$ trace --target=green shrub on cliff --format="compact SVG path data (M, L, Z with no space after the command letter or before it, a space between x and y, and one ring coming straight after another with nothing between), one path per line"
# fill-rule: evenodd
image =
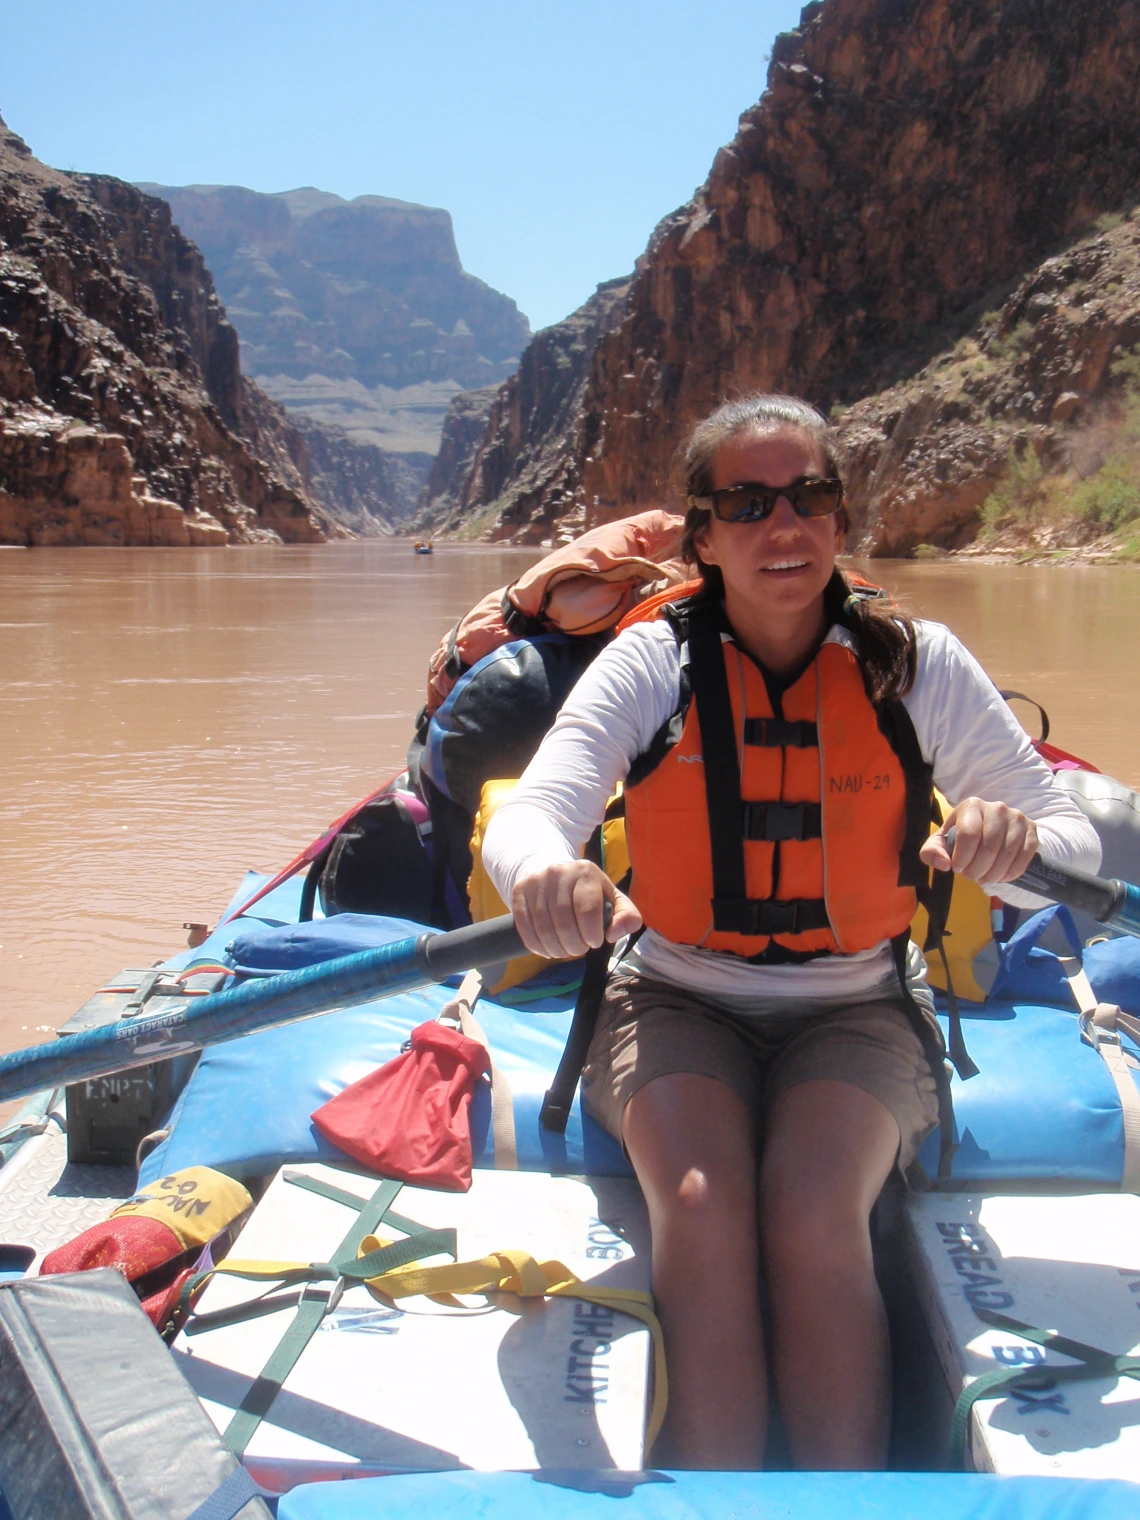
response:
M1072 493L1071 502L1075 514L1086 521L1112 529L1118 529L1140 517L1140 448L1134 445L1110 455L1096 472L1078 483Z
M1119 529L1140 518L1140 356L1133 352L1112 364L1113 373L1126 380L1125 396L1118 427L1097 468L1080 479L1072 490L1071 510L1083 521L1111 530Z
M1049 489L1039 457L1033 447L1027 447L1021 455L1013 454L1003 474L980 508L983 538L992 539L1005 532L1028 529L1036 524L1049 504Z
M1078 544L1112 534L1119 535L1111 550L1121 558L1140 558L1140 531L1120 531L1140 522L1140 352L1129 350L1111 364L1113 377L1124 382L1116 410L1093 419L1067 439L1070 468L1048 474L1032 445L1012 454L1001 476L980 508L981 541L993 543L1000 538L1036 542L1038 550L1049 545Z
M1005 337L993 337L987 345L987 353L992 358L1003 358L1016 357L1027 350L1033 338L1034 328L1031 322L1023 319Z

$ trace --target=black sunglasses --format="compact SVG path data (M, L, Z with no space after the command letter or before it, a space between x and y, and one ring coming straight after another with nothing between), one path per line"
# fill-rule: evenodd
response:
M842 508L844 499L843 484L838 478L805 477L778 488L758 483L747 483L715 491L706 497L692 499L695 505L710 506L717 518L723 521L740 523L764 520L772 514L779 499L787 498L798 517L817 518L833 515Z

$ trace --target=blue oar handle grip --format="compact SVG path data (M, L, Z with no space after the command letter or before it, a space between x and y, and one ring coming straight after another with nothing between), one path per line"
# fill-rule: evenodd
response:
M1140 937L1140 889L1119 880L1103 878L1072 868L1045 861L1037 853L1023 874L1009 884L1047 898L1076 911L1084 912L1103 925ZM953 853L957 830L952 826L944 834L944 845L948 853Z

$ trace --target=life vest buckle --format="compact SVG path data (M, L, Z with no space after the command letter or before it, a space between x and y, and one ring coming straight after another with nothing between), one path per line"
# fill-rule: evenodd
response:
M746 840L776 842L791 840L817 839L822 837L822 809L820 804L803 803L797 804L745 802L743 806L743 835Z
M794 935L829 927L826 905L823 899L761 900L734 898L714 898L712 902L715 931L754 936Z
M744 719L744 744L757 747L772 747L819 748L817 723L804 720L793 721L774 718L754 718Z

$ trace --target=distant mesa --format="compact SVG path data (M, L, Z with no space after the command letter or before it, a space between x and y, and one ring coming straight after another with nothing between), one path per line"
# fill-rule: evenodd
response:
M239 335L243 370L288 410L343 429L353 441L403 455L422 455L422 473L438 449L441 426L450 400L457 392L499 383L513 373L531 328L514 301L462 270L449 212L372 194L347 200L313 186L271 195L233 186L138 186L168 201L179 229L201 249L227 313Z

